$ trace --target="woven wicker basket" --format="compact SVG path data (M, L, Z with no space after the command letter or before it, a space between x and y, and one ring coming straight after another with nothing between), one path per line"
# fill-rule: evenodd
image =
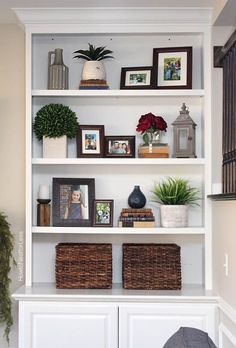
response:
M123 244L123 265L122 269L123 287L127 289L144 289L175 290L181 289L181 272L180 251L180 247L175 244Z
M56 287L61 289L84 288L100 288L112 288L112 244L99 244L77 243L61 243L56 246L56 263L55 267L56 271Z

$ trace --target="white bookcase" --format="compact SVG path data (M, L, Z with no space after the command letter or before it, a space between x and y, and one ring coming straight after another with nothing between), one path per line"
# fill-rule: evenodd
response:
M13 296L21 301L43 299L66 300L73 294L73 301L89 301L93 300L114 301L131 300L158 301L162 298L179 302L186 301L216 303L216 298L207 291L212 289L211 207L205 196L211 192L211 39L210 10L140 8L114 9L44 9L39 10L25 9L16 9L16 13L25 27L26 35L26 220L26 286ZM99 124L105 126L105 135L136 135L136 158L128 159L88 158L76 158L76 140L69 142L69 159L50 159L42 158L42 144L36 140L32 132L32 121L37 111L44 105L56 102L62 103L71 107L76 113L80 124ZM36 207L37 192L39 184L51 185L54 177L81 178L95 178L95 195L97 199L114 199L114 228L52 227L36 227ZM123 242L143 243L148 242L174 242L181 246L181 255L183 290L179 292L130 292L122 290L121 277L121 247ZM55 245L60 242L111 242L113 246L113 289L109 291L88 291L82 292L59 291L55 289L54 267ZM119 90L121 67L152 66L153 47L180 47L193 46L192 90ZM189 215L189 227L181 229L160 228L159 208L151 202L151 192L154 182L168 176L182 176L189 179L193 185L199 187L201 194L200 207L190 208ZM114 51L114 60L105 61L109 90L99 91L82 91L78 89L83 63L73 59L73 51L87 47L88 43L105 46ZM135 131L140 116L149 112L163 116L168 125L167 131L161 140L168 143L170 148L170 159L141 159L137 157L137 149L142 137ZM117 228L117 220L121 208L127 206L127 199L134 186L139 184L147 199L147 206L153 209L156 219L156 227L151 229ZM196 124L196 159L171 159L173 148L173 129L171 124L176 118L184 101L189 108L190 114ZM47 53L56 48L63 48L64 63L69 67L69 90L47 90ZM20 315L24 316L23 308Z

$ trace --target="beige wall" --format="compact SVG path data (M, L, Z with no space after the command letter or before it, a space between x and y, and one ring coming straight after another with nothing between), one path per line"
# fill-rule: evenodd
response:
M14 252L16 261L19 261L20 251L19 243L21 242L19 238L24 230L24 203L25 199L24 192L24 183L25 179L24 174L24 126L24 44L24 33L17 25L0 25L0 123L0 161L1 165L0 170L0 210L6 214L11 225L11 229L15 237L15 248ZM14 324L11 334L10 348L17 348L17 304L13 302ZM13 291L23 283L20 279L18 267L13 267L11 274L12 282L11 286ZM0 348L8 348L3 336L4 327L0 326Z
M236 311L236 201L229 201L225 202L213 202L212 205L213 209L212 213L213 219L213 285L214 289L224 301L226 301L233 309L235 315ZM216 68L213 71L213 123L212 127L213 133L213 183L221 182L222 149L221 150L222 138L222 69ZM224 45L234 28L224 27L213 28L213 45ZM235 320L235 324L228 319L224 314L220 312L220 321L224 323L236 337L236 317ZM223 265L225 261L225 253L228 254L229 260L229 272L228 276L225 275L225 271Z

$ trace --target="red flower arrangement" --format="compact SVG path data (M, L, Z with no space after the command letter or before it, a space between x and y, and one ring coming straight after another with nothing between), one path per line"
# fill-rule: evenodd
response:
M159 133L159 131L166 131L167 125L167 124L164 119L160 116L156 116L151 113L147 113L147 114L141 116L139 120L139 122L137 126L136 131L141 132L145 144L148 144L153 141L153 140L155 133Z

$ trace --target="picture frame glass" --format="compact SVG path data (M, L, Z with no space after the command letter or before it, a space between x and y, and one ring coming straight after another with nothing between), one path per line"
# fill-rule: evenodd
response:
M100 154L101 151L100 146L100 131L98 130L90 130L82 129L82 152L85 154Z
M102 225L112 226L112 218L113 214L112 209L113 209L112 205L112 201L95 201L94 204L94 224L95 226Z
M75 185L62 184L60 187L60 220L86 220L89 218L88 189L88 185Z
M127 71L125 77L125 86L129 87L134 86L149 86L151 83L151 71L149 70L138 70L134 71Z
M114 155L126 155L130 154L130 148L129 141L127 140L123 140L115 139L113 140L109 140L108 143L108 153Z
M158 87L165 86L185 86L187 83L187 52L164 52L159 54L158 60L157 75Z

